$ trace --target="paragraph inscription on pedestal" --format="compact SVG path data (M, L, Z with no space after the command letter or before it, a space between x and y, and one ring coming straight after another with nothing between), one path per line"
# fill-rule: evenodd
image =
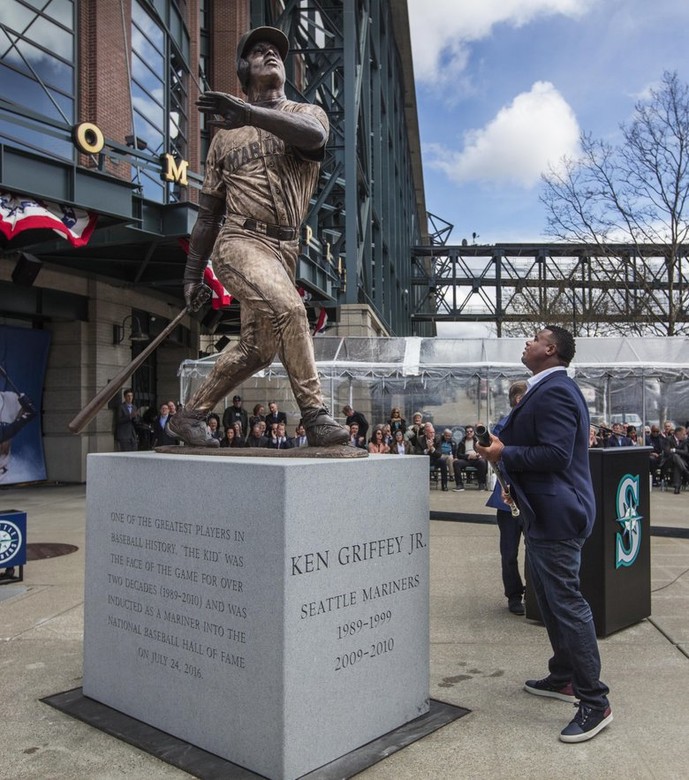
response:
M246 646L248 641L249 598L242 575L249 562L245 554L246 530L229 525L225 527L198 522L191 522L134 514L113 510L109 515L111 527L107 566L102 574L107 580L107 612L104 616L110 629L137 635L135 658L141 664L153 664L177 673L203 679L219 668L242 670L247 666Z

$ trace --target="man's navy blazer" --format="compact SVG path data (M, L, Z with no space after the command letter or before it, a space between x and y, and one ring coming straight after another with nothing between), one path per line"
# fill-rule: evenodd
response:
M502 464L509 476L511 488L523 516L526 535L534 539L557 540L586 537L590 535L595 518L595 502L589 466L589 412L580 390L565 371L556 371L544 378L529 390L511 412L498 436L505 446L502 455Z
M626 436L617 437L614 433L607 440L604 446L609 448L610 447L619 447L634 446L631 438Z

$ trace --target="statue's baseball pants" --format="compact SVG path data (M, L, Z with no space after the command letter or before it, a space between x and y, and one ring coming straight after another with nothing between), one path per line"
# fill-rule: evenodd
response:
M281 241L242 228L243 218L229 215L215 242L211 259L214 272L223 285L241 304L241 340L229 346L218 357L211 373L188 402L188 409L211 410L238 385L260 370L270 365L277 353L287 372L299 410L323 407L322 395L305 308L295 285L299 240Z

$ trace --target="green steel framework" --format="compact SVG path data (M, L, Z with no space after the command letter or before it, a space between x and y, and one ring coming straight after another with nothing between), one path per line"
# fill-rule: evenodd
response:
M337 304L368 303L392 335L411 335L411 313L414 305L409 259L412 248L428 234L419 165L416 177L411 156L420 150L409 143L410 107L415 121L415 101L405 96L405 88L414 92L410 65L406 70L400 53L398 36L403 36L409 47L406 2L383 2L379 0L353 0L322 2L315 0L289 0L276 12L277 3L266 0L251 0L251 27L268 24L284 29L296 54L287 60L288 94L320 104L327 110L331 123L331 136L322 170L321 188L307 220L315 236L330 247L330 268L339 278Z

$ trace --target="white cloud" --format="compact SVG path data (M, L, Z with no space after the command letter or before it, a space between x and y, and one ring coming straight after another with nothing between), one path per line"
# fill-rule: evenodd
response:
M525 25L537 18L552 15L562 15L573 18L581 17L600 0L460 0L408 0L408 4L415 73L417 80L425 82L448 81L455 78L466 65L468 58L468 44L489 36L497 24L508 24L517 27Z
M475 182L512 183L528 188L538 184L540 175L551 165L556 165L563 156L577 155L580 130L573 110L550 82L536 82L529 92L519 94L510 105L503 107L484 128L468 131L464 137L464 149L455 152L437 144L425 146L427 164L446 173L448 177L460 183Z

